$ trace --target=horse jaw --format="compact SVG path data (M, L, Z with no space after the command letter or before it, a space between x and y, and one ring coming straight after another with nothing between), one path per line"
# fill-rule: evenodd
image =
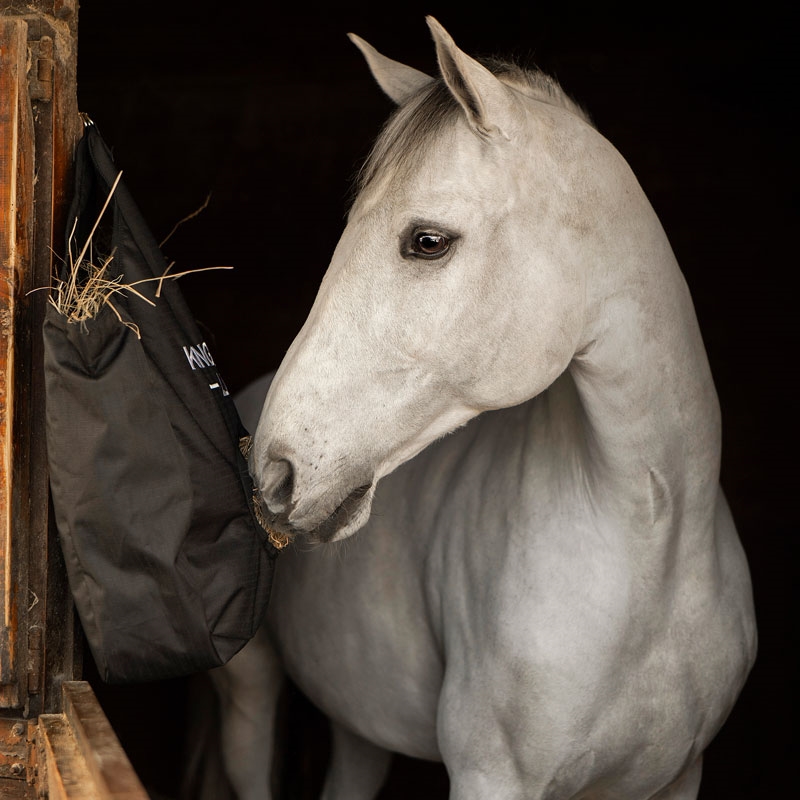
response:
M289 515L289 520L295 527L312 531L309 538L321 542L331 542L343 540L354 534L366 524L370 516L377 483L400 466L413 458L432 443L461 427L476 415L476 410L457 407L446 411L420 430L414 432L411 438L389 453L376 469L369 485L356 487L326 520L322 525L315 525L312 519Z

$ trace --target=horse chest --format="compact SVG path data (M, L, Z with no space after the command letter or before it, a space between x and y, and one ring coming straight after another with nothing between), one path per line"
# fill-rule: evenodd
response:
M691 715L706 698L692 695L676 699L676 687L695 685L685 673L686 643L677 644L661 634L674 627L676 608L655 576L633 559L618 520L597 518L576 492L564 503L562 479L551 468L554 461L540 442L540 465L529 465L525 481L515 489L513 459L490 470L476 467L474 434L467 430L445 440L386 479L375 503L376 513L362 533L340 545L281 556L270 606L270 621L289 675L321 710L367 739L395 752L432 759L447 755L452 732L495 729L513 729L515 740L532 743L520 757L545 776L569 764L577 742L598 758L590 771L618 768L645 730L657 732L658 741L677 740L662 770L672 769L672 757L686 757L681 742L691 740L701 723ZM474 760L485 742L457 742L456 748Z
M300 554L288 553L282 556L270 603L269 622L289 675L310 699L332 719L336 719L369 740L399 753L430 759L440 758L436 736L436 711L442 679L442 664L439 649L430 626L425 597L407 562L407 549L373 529L353 542L348 542L337 554L335 546Z

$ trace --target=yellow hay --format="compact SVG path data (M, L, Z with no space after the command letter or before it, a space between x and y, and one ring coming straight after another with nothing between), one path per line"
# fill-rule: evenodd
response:
M290 535L275 530L271 528L263 510L262 501L260 494L257 488L253 488L253 501L254 515L261 526L268 533L268 539L275 548L280 550L287 546L293 539ZM248 436L240 438L240 449L243 455L247 458L252 448L252 436Z
M138 339L142 337L137 324L124 319L112 301L115 295L125 296L129 293L154 307L155 303L135 288L139 284L156 281L158 285L155 296L160 297L164 279L174 280L189 274L211 270L234 268L230 266L217 266L187 270L167 276L174 263L169 265L161 276L125 283L122 276L108 278L109 266L114 258L114 251L97 265L93 256L93 238L122 176L120 172L114 182L87 239L77 258L73 259L71 247L77 224L77 218L69 235L68 249L69 267L66 280L54 276L48 300L69 322L83 324L88 320L96 318L104 306L110 307L120 322L134 332ZM198 210L178 224L197 215L208 205L208 197L206 203Z

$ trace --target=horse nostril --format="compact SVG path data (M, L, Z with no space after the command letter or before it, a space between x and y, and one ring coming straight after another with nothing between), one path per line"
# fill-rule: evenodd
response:
M291 463L285 459L276 461L270 461L261 474L260 493L270 512L275 513L284 512L291 499L293 488L293 469Z

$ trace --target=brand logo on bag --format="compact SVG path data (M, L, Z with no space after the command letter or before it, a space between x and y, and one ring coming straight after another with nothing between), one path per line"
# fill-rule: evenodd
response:
M192 370L207 368L216 366L207 344L203 342L196 345L183 347L183 351ZM229 392L218 372L214 383L209 383L209 388L213 390L220 389L224 396L228 396Z
M210 352L208 345L204 342L196 345L183 347L184 353L192 369L211 367L215 366L215 363Z

